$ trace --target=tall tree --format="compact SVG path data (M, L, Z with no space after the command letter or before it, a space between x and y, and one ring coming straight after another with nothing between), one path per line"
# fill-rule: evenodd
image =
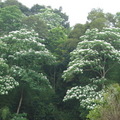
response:
M23 13L17 8L19 7L13 6L6 6L8 7L0 8L0 32L3 33L10 32L11 31L20 29L21 25L21 20L23 17Z
M92 9L90 13L89 12L87 18L90 25L91 30L93 28L98 28L100 30L104 27L108 27L107 22L107 20L105 16L105 13L103 13L103 10L99 8L97 9Z
M62 12L62 7L59 7L59 9L54 9L54 12L61 16L61 18L63 18L62 26L66 27L64 28L69 28L70 27L69 23L68 19L69 21L69 18L66 14Z
M30 29L34 29L35 32L38 33L40 38L45 39L48 37L48 27L43 20L38 17L40 16L32 15L30 16L24 17L22 20L22 24L24 25L21 25L25 28Z
M5 43L7 46L7 52L5 52L4 56L0 56L3 57L8 65L4 64L6 63L1 63L4 65L5 70L8 68L5 68L5 67L9 67L9 73L14 79L14 81L9 78L7 78L4 80L1 79L2 84L1 85L1 86L5 86L6 84L7 90L9 84L12 85L12 84L8 82L16 83L14 82L19 83L20 93L19 92L20 96L21 94L19 104L17 108L17 113L19 113L23 100L24 95L27 88L29 88L36 91L41 91L43 92L47 90L51 91L52 89L49 81L46 76L43 68L45 66L53 64L55 61L55 59L51 53L46 49L44 44L40 43L44 40L38 38L38 34L37 34L32 30L33 31L29 31L25 29L20 29L22 30L10 32L9 35L4 35L6 36L1 37L1 41ZM0 65L1 69L2 69L2 65L1 67Z
M22 4L23 3L18 2L18 0L4 0L6 1L2 2L2 6L1 7L13 6L14 5L18 7L22 12L23 13L26 15L30 15L30 11L29 8Z
M67 91L66 95L64 99L66 102L66 100L75 98L79 100L82 107L85 108L89 109L93 109L96 103L94 104L93 104L95 99L99 98L100 100L101 96L102 90L105 86L105 83L110 81L108 80L107 79L107 73L113 68L115 64L119 63L120 59L120 53L118 49L113 45L114 41L109 41L108 38L115 40L116 43L116 45L119 40L118 38L117 40L117 35L119 38L119 33L117 34L115 34L116 36L116 40L115 37L113 38L114 34L111 34L111 36L107 36L108 37L106 40L107 28L106 31L102 32L104 34L100 34L102 33L97 31L99 30L93 29L95 30L90 30L86 31L86 35L82 36L81 35L82 42L79 42L77 47L73 52L72 50L70 60L67 70L65 70L63 76L64 80L71 81L69 80L74 80L80 81L80 84L82 85L74 87ZM85 81L83 84L81 74L83 74L88 71L93 74L88 78L87 77ZM108 27L109 32L119 31L119 29L109 29ZM101 35L101 40L97 38L100 38ZM112 61L112 65L111 63Z

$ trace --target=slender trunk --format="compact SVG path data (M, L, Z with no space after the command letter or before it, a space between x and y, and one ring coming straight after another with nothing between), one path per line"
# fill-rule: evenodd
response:
M21 94L21 95L19 103L17 110L17 114L19 114L19 113L23 99L23 88Z

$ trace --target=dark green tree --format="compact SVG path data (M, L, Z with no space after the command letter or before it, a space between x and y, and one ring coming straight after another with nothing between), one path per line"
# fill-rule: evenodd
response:
M107 24L107 20L105 16L105 14L102 9L98 8L99 9L92 9L90 13L89 11L87 18L90 25L90 29L94 28L98 28L100 30L104 27L109 27Z
M34 15L35 14L41 13L43 8L44 9L46 8L44 7L46 6L37 4L33 6L32 6L30 10L32 12L30 13Z
M14 6L6 6L8 7L0 8L0 30L1 34L4 33L10 32L11 31L20 29L21 25L21 20L24 16L22 12L20 11L18 7Z
M80 36L84 35L85 32L87 28L86 29L86 25L82 24L77 24L73 27L73 31L72 29L68 37L74 39L79 39L80 37Z
M69 22L69 17L66 15L67 14L62 12L62 7L59 7L59 9L54 9L54 12L61 16L61 18L63 18L62 26L66 27L64 28L69 28L70 27Z
M33 15L25 17L22 19L22 21L23 27L29 29L34 29L35 32L38 33L40 38L45 39L47 38L48 34L48 27L43 20L40 19L39 16Z
M18 2L18 0L4 0L6 1L2 2L2 6L1 7L13 6L14 5L18 7L25 15L29 15L30 13L30 12L29 8L22 4L23 3Z

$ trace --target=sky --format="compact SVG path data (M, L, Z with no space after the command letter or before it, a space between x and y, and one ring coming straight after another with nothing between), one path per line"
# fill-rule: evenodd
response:
M105 13L109 12L115 14L116 12L120 12L120 0L17 0L20 2L30 8L31 7L36 4L48 6L51 6L53 8L57 8L58 10L61 5L63 9L63 13L66 13L69 17L69 21L71 26L73 26L78 23L80 23L84 24L86 22L88 13L94 8L99 8L103 9L104 14Z

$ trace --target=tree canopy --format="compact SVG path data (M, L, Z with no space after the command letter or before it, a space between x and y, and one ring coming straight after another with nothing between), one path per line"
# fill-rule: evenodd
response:
M119 75L120 67L120 11L114 14L110 13L105 13L103 9L99 8L94 8L88 13L87 20L84 24L79 23L70 27L69 16L63 12L62 7L54 9L50 6L36 4L29 8L16 0L7 0L3 1L0 1L0 120L87 120L85 119L94 120L109 120L107 119L115 120L119 120L119 100L120 92L119 94L120 74Z

